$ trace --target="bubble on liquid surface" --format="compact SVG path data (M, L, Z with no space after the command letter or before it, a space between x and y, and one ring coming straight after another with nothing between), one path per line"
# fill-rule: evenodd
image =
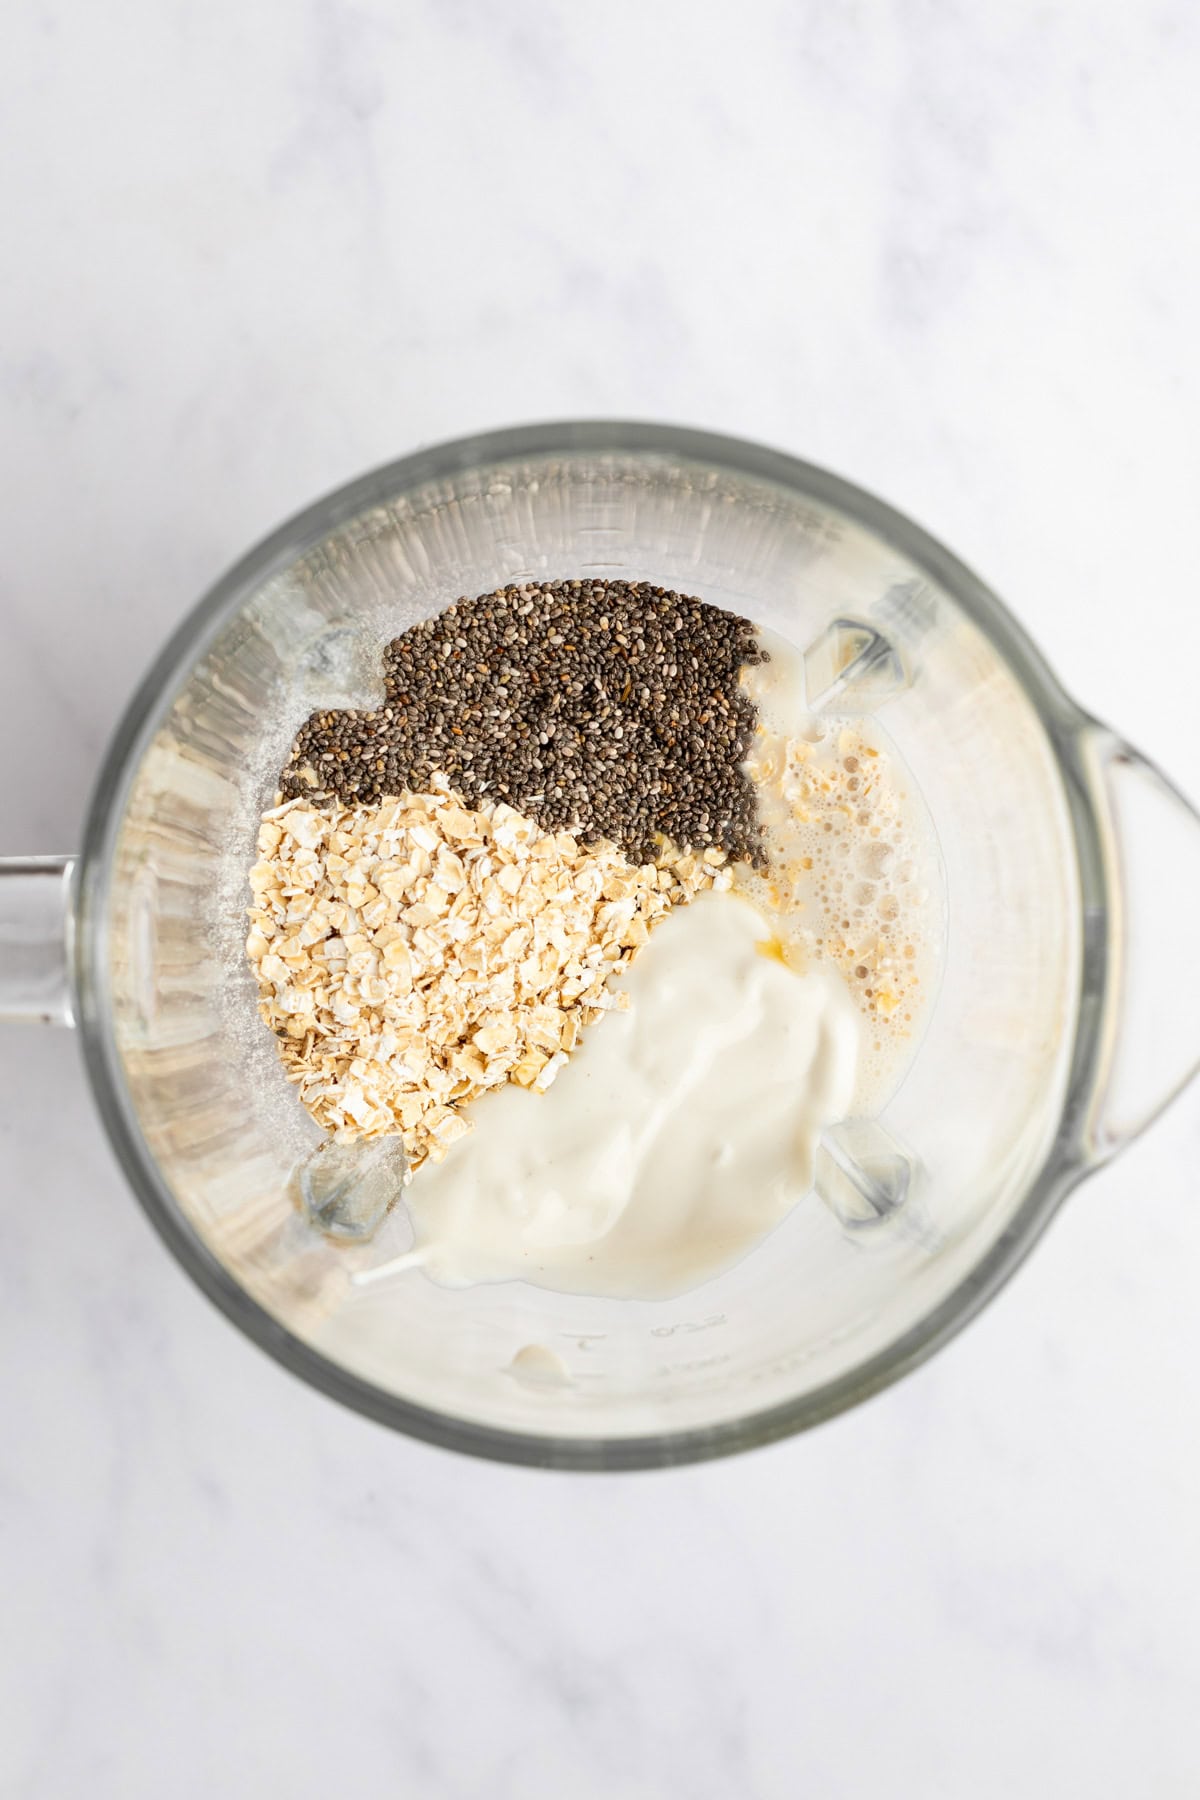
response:
M893 857L892 845L880 840L861 844L855 854L855 864L860 873L868 879L877 880L883 877Z
M570 1371L564 1359L556 1352L544 1344L532 1343L519 1348L505 1372L522 1387L538 1390L561 1388L573 1385Z

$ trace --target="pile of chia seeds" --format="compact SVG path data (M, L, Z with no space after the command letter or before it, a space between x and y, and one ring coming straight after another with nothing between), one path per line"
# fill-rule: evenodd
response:
M749 621L701 601L645 583L574 580L508 587L455 605L407 631L384 649L385 704L376 710L318 712L302 727L280 781L284 797L362 805L424 786L432 773L442 772L468 803L504 800L548 830L569 829L586 842L605 836L636 861L652 858L663 838L686 850L717 845L733 859L762 860L753 789L742 767L756 723L755 706L738 685L741 668L767 660Z

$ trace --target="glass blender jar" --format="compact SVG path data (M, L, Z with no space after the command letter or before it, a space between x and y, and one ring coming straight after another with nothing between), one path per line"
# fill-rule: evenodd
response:
M168 1247L225 1314L294 1373L373 1418L438 1444L514 1462L584 1469L659 1465L730 1453L812 1425L890 1383L950 1337L1002 1286L1076 1182L1135 1135L1185 1082L1200 1059L1200 1030L1179 1006L1167 906L1200 868L1200 820L1160 774L1067 697L1023 631L979 580L919 527L835 476L755 445L677 429L605 422L526 427L444 445L384 467L319 502L251 551L196 607L147 674L109 748L79 857L0 862L0 1016L78 1024L98 1108L131 1185ZM363 1281L405 1249L408 1228L386 1149L330 1158L280 1071L241 949L256 828L297 725L313 708L362 705L377 687L380 644L457 599L511 582L577 575L649 580L727 606L780 633L805 653L810 705L840 715L875 712L919 785L935 825L946 877L947 937L942 987L908 1076L877 1118L843 1122L822 1141L814 1193L746 1260L683 1299L650 1303L560 1295L513 1282L452 1291L412 1272Z

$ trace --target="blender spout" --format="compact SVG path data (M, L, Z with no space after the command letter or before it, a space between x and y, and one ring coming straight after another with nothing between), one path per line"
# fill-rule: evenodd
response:
M0 859L0 1021L27 1021L69 1026L75 1023L71 969L74 910L74 859L62 857Z
M1188 922L1200 891L1200 815L1178 789L1144 757L1102 727L1089 725L1083 745L1101 825L1109 893L1108 942L1109 975L1103 1008L1101 1074L1089 1120L1085 1149L1094 1162L1106 1161L1152 1122L1200 1070L1200 991L1194 988L1188 963Z

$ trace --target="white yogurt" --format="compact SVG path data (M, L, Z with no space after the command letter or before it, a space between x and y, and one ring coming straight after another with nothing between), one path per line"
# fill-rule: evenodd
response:
M620 986L631 1005L592 1026L546 1096L512 1086L480 1098L470 1110L476 1129L437 1166L426 1165L405 1195L416 1238L412 1261L447 1286L517 1278L562 1292L661 1299L685 1291L739 1259L776 1225L811 1186L816 1143L823 1126L846 1115L855 1091L862 1021L839 973L823 965L798 975L769 953L768 927L753 906L733 893L709 893L664 920Z

